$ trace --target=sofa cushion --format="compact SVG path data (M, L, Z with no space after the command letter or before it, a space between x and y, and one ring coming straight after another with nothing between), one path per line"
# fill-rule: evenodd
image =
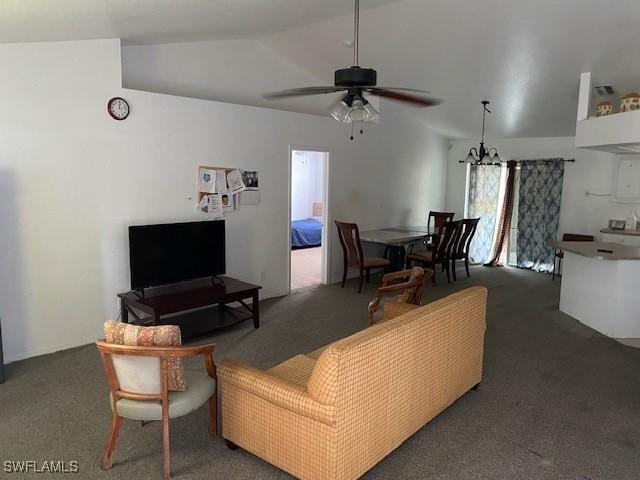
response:
M309 380L307 386L308 391L312 398L322 404L329 405L334 405L336 402L338 388L337 387L337 382L339 362L339 351L333 344L326 348L317 361L315 367Z
M306 386L313 372L316 362L315 360L305 355L297 355L268 370L269 373L281 379L297 385Z
M180 327L173 325L166 325L146 327L108 320L104 325L105 342L114 344L137 346L181 346L181 341ZM187 386L184 377L182 358L169 358L168 363L168 389L174 391L185 391ZM117 369L118 376L127 372L132 375L134 371L144 370L149 361L149 357L137 357L127 359L129 369ZM150 375L158 375L157 369L148 369ZM136 369L134 363L139 363L141 368ZM123 379L118 378L122 384Z

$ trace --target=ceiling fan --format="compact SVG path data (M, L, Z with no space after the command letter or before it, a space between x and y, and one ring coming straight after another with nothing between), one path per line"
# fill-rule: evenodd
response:
M358 65L359 43L359 0L355 0L353 55L353 66L334 71L334 86L319 86L289 89L277 92L265 93L262 97L269 99L325 94L346 91L345 95L331 108L330 113L338 121L352 124L356 122L361 122L360 134L362 131L362 122L374 122L380 114L367 100L364 94L373 95L420 108L438 105L441 101L427 95L427 91L405 88L376 87L377 79L377 71L370 68L363 68ZM350 139L353 140L353 131Z

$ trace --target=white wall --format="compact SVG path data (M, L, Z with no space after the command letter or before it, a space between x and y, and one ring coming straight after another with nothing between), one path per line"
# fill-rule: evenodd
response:
M274 101L263 99L262 93L307 85L323 85L328 83L256 40L248 39L211 41L152 45L128 45L122 47L122 65L123 87L128 88L239 104L288 109L305 113L318 112L335 100L334 96L318 96Z
M328 118L122 89L119 40L0 45L0 63L12 66L0 75L0 104L5 114L0 117L0 307L6 360L10 361L90 342L100 336L103 320L117 315L116 292L129 290L127 225L199 219L194 207L195 176L198 163L260 170L261 205L244 207L227 217L227 274L255 283L265 271L263 297L286 293L289 145L325 148L331 152L330 205L333 218L358 222L363 229L424 221L427 210L443 208L446 141L387 107L381 123L370 127L351 143L348 128ZM131 105L131 116L123 122L112 121L104 109L108 98L118 95L125 97ZM340 245L332 228L330 257L332 279L339 278L341 259Z
M108 172L110 177L127 174L111 167L120 168L113 152L117 147L112 124L105 115L105 104L108 98L120 93L119 41L101 40L90 42L70 42L0 45L0 64L9 66L0 77L0 181L0 310L5 356L8 361L87 342L99 332L100 320L105 318L104 297L102 207L113 198L104 185L103 172Z
M311 151L301 151L297 150L293 152L291 170L291 220L297 220L309 218L313 216L313 202L322 202L324 171L323 167L324 153Z
M575 233L600 235L599 230L606 227L610 218L623 218L637 205L620 204L612 202L609 197L585 196L586 190L598 194L611 194L616 162L615 156L608 153L575 148L575 137L550 137L548 138L527 138L492 140L490 144L497 147L503 160L547 158L554 157L575 158L576 162L565 164L559 231L559 235L566 233ZM473 140L453 141L449 147L447 172L446 209L462 213L464 209L466 166L457 162L466 158L469 148L478 144Z

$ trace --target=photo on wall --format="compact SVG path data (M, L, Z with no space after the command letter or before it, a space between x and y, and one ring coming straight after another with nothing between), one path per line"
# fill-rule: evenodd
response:
M238 169L234 169L228 171L226 176L227 180L228 189L231 193L236 194L245 190L246 188L243 179L241 171Z
M245 186L245 190L238 195L240 198L240 203L244 205L256 205L260 204L259 172L254 170L243 170L242 173L243 182Z
M246 190L257 191L259 190L258 172L256 171L242 170L242 176L246 189Z
M203 196L199 203L197 208L199 212L205 214L210 218L214 219L223 217L223 202L220 194L216 193L212 193Z
M199 175L198 190L199 192L208 193L212 193L216 192L216 183L217 175L215 170L202 168L204 169L200 169Z
M238 194L225 193L221 195L221 199L222 209L224 213L231 212L239 209L237 198Z

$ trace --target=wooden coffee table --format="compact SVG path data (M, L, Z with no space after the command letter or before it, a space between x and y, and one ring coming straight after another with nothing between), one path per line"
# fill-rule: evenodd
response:
M222 327L252 319L255 329L259 328L259 290L263 287L225 276L210 279L206 279L163 287L119 293L122 321L126 323L132 318L132 323L147 325L175 324L180 326L184 338L202 334ZM230 303L239 303L238 307L229 306ZM250 298L251 304L246 303Z

